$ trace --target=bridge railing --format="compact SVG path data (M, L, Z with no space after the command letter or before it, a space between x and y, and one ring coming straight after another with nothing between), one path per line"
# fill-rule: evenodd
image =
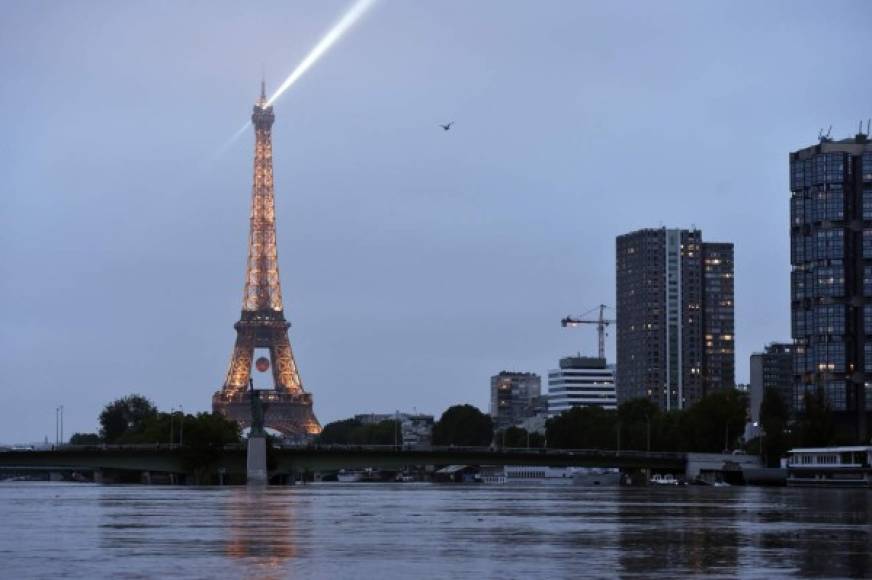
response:
M400 445L376 445L314 444L303 446L289 446L281 448L315 452L347 452L351 451L372 452L381 452L394 451L412 454L435 453L512 455L551 455L564 457L573 455L634 458L650 458L670 460L685 459L686 453L682 452L653 452L637 450L573 449L479 446L417 446L411 447Z

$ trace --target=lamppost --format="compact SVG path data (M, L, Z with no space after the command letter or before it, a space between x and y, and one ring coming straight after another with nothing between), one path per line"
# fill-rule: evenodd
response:
M179 441L179 447L183 447L183 431L185 416L183 407L180 403L179 407L180 415L181 415L180 419L179 436L180 436Z
M171 450L174 443L174 431L173 426L175 407L171 407L170 418L170 433L169 444Z
M63 429L63 413L64 409L63 405L56 406L56 446L60 446L64 438Z

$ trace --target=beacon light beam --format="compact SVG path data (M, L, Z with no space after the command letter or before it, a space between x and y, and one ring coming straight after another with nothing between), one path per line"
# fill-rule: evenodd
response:
M270 106L300 78L322 56L366 13L377 0L357 0L335 25L321 39L284 81L266 102L264 106ZM234 134L218 151L219 156L246 132L251 124L250 120Z
M343 16L316 45L285 80L267 101L267 105L271 105L286 91L338 40L345 34L350 27L360 19L376 1L374 0L357 0Z

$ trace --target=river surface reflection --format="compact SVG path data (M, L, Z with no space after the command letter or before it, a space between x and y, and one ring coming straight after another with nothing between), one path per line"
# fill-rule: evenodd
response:
M549 485L509 486L405 484L322 484L270 489L121 486L98 486L83 484L1 483L0 492L0 577L145 577L358 578L379 577L564 578L586 576L673 577L679 575L872 577L872 491L769 488L587 488Z

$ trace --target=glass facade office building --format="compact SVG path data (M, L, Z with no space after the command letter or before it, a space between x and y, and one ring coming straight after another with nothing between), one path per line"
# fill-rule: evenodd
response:
M850 139L835 141L823 137L817 145L790 153L791 304L792 332L795 347L793 361L793 410L802 410L805 392L822 387L834 411L857 420L858 435L865 439L866 421L864 409L872 408L872 279L872 146L867 135L861 133Z

